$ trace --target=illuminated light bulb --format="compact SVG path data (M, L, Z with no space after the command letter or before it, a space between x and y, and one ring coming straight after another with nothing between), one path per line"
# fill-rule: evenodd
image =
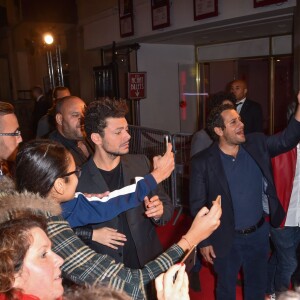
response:
M43 38L45 43L49 45L51 45L53 43L54 39L52 35L48 33L46 34L45 34Z

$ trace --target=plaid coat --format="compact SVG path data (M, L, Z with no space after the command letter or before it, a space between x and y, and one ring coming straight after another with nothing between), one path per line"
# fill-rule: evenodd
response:
M154 260L145 265L143 269L134 269L125 268L123 264L117 263L109 256L96 253L87 246L75 235L68 222L60 215L61 211L60 205L53 200L41 198L40 196L26 192L19 193L9 190L5 184L4 180L0 180L0 223L7 221L24 210L29 210L38 215L44 215L47 219L47 227L48 235L52 243L52 250L64 259L64 263L61 268L64 277L80 285L88 285L107 284L112 288L126 292L132 299L147 299L144 286L181 259L184 252L178 245L174 245Z
M125 268L123 264L119 263L115 263L113 259L106 255L97 254L82 242L74 233L67 222L60 216L52 216L48 213L48 233L49 237L52 242L52 247L53 251L64 259L64 263L62 267L63 276L78 284L92 285L102 283L106 283L110 286L118 290L124 291L134 299L146 299L146 294L144 288L145 285L156 278L159 274L165 271L180 259L184 253L182 249L176 244L171 247L157 258L145 265L143 269L134 269Z

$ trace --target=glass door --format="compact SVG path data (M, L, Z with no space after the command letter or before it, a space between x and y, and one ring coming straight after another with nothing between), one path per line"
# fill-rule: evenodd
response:
M235 79L240 78L246 80L248 87L247 97L252 100L258 102L262 106L264 122L264 133L269 134L275 133L286 127L287 121L286 114L289 104L295 100L295 96L292 91L293 79L293 71L292 67L293 57L289 55L285 56L255 58L199 63L199 82L203 84L198 87L201 92L204 88L208 94L207 102L209 99L209 95L222 91L228 91L230 82ZM207 110L200 100L198 107L200 113L198 118L199 122L199 129L205 126L205 122L207 115Z

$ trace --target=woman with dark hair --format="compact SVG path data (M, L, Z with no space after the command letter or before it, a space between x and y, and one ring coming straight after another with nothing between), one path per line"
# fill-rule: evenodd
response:
M53 300L61 299L63 291L60 266L63 264L63 260L51 250L51 243L46 234L47 222L45 217L36 215L27 211L23 212L0 223L0 299L4 300L21 299L25 300L30 299Z
M80 176L80 168L73 166L73 158L69 151L62 145L53 141L41 140L37 140L29 143L19 151L16 162L16 184L18 191L28 190L33 193L39 193L42 197L46 197L50 196L62 205L62 216L67 220L72 228L74 227L107 221L115 217L119 214L125 211L141 204L146 196L157 187L157 184L168 177L174 168L174 161L170 146L168 151L156 166L152 173L141 177L136 177L136 184L132 184L119 190L113 191L108 197L106 192L104 198L91 197L87 199L82 193L75 193L75 191L78 181L75 175ZM61 190L63 186L67 187L67 193ZM153 162L158 162L157 156ZM32 176L27 176L28 172ZM75 195L75 199L71 200Z
M176 243L156 259L150 262L142 269L129 269L118 263L106 255L97 254L82 243L59 213L46 211L48 231L53 247L53 251L65 259L62 269L63 275L75 283L92 285L106 282L113 288L124 291L134 299L146 299L144 286L181 259L185 252L189 250L192 246L209 236L220 225L221 207L217 201L210 210L203 208L198 214L188 232ZM16 167L16 185L19 192L40 192L41 195L47 195L43 203L48 205L55 204L57 199L72 199L78 180L75 174L76 170L74 159L68 152L66 156L58 155L66 150L55 150L58 144L50 144L47 148L44 141L33 141L24 145L17 156ZM21 204L33 209L42 205L40 197L33 201L27 201L24 193L21 201L9 201L18 208ZM7 196L0 195L0 204L8 200ZM38 155L34 152L40 152L41 144L45 148ZM50 186L50 193L46 193ZM165 161L159 160L158 164Z

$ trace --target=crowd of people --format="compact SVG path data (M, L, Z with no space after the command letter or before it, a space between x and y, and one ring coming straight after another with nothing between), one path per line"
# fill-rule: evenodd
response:
M282 153L297 152L300 135L300 109L298 105L286 129L274 136L263 135L262 111L259 104L248 99L246 81L236 80L231 83L231 93L220 93L212 99L206 128L195 134L192 143L190 168L190 209L194 220L186 235L164 252L154 227L165 225L172 217L174 210L171 200L160 183L170 176L175 166L171 143L164 155L154 157L152 162L144 155L129 154L130 137L126 116L128 109L125 101L107 98L91 102L87 107L83 100L71 94L66 87L57 87L54 92L52 106L44 101L39 89L35 88L34 92L39 119L33 120L37 139L21 143L22 137L13 105L0 101L0 299L133 299L184 300L189 299L189 279L181 259L196 244L203 259L212 264L217 277L216 298L227 300L235 299L235 289L238 272L242 267L245 299L264 299L266 295L288 290L291 277L297 266L294 260L292 267L287 257L291 253L296 261L296 247L299 242L295 240L297 228L298 159L290 160L291 170L288 178L289 191L284 202L277 183L276 172L284 172L279 167L275 167L275 159ZM278 240L283 240L283 232L276 240L279 225L284 225L284 232L293 227L292 237L285 234L284 241L294 241L292 251L280 248ZM269 262L269 235L270 231L275 250ZM199 274L201 264L199 259L192 272Z

